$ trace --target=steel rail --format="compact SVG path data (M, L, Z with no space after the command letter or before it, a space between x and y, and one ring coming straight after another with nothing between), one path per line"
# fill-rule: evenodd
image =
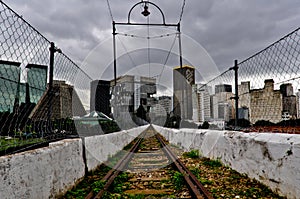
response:
M120 159L116 165L101 179L107 182L105 184L101 191L98 192L95 197L93 191L92 191L84 198L87 199L100 199L103 195L108 189L111 185L114 180L119 174L125 167L129 162L132 158L134 154L138 148L142 140L143 140L144 134L140 134L143 136L140 136L136 142L130 149L128 153Z
M194 174L184 165L182 161L180 161L177 157L172 151L168 145L164 142L158 134L156 134L157 139L158 139L161 144L163 148L162 148L174 164L178 170L178 171L184 175L184 178L187 183L192 195L196 198L202 199L203 198L209 199L213 199L212 195L207 191L205 187L201 184Z
M158 140L162 146L162 149L164 152L173 163L178 171L184 175L184 178L187 184L190 191L194 198L201 199L205 198L206 199L213 199L212 195L208 192L205 188L198 180L193 173L189 171L189 170L177 157L172 151L170 148L159 135L160 134L156 133L155 136ZM138 139L135 143L130 149L128 153L121 158L118 162L102 179L103 180L107 182L105 184L101 191L98 192L95 197L93 191L92 191L84 198L87 199L98 199L102 197L105 192L110 187L114 180L119 174L128 164L137 150L145 135L146 131L145 132L145 133L141 134Z

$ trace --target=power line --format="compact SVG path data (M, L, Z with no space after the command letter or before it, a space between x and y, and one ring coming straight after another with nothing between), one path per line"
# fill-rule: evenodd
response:
M183 0L183 4L182 4L180 16L178 24L179 23L180 23L182 19L184 11L185 3L186 5L186 0Z
M134 61L132 57L128 51L128 50L125 45L119 37L118 38L118 39L120 42L122 46L126 52L127 56L128 56L132 63L136 68L138 73L139 73L140 76L142 76L138 68L136 63Z
M227 73L227 72L232 70L232 68L230 68L228 69L219 75L215 77L206 83L204 84L199 88L197 89L200 90L204 87L208 85L210 83L214 81L218 78L222 76Z
M165 37L169 37L178 34L176 33L171 33L159 35L153 36L146 36L148 37L138 35L123 33L116 33L119 35L123 36L136 38L147 39L156 39Z
M111 8L109 1L110 0L106 0L109 11L110 17L111 17L111 21L115 21L114 20Z
M151 64L150 55L150 38L149 40L150 33L150 29L149 24L150 20L150 16L148 16L147 19L148 26L147 27L147 44L148 58L148 71L149 69L148 74L149 74L148 76L150 77L150 71L151 73L150 68L150 62Z
M163 68L159 76L158 84L160 82L162 74L163 73L166 66L168 60L170 56L172 50L175 44L176 38L176 36L175 36L169 51L168 52L166 59L164 63Z

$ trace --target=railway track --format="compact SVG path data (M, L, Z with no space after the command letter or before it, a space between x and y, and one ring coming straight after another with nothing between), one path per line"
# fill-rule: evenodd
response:
M129 173L126 185L122 191L123 197L136 195L149 196L157 198L161 197L165 198L171 195L177 198L205 198L209 199L213 198L211 195L197 179L177 157L177 156L161 135L154 131L154 129L150 127L139 136L134 142L128 153L126 153L106 175L102 180L104 182L102 188L98 193L91 192L84 198L89 199L95 199L102 198L104 195L110 188L114 182L117 176L124 172ZM176 184L176 180L182 180L181 185Z

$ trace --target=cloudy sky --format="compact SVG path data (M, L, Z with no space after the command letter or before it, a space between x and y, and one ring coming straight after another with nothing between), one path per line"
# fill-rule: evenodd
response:
M294 0L186 0L181 25L181 31L185 38L189 38L189 42L183 38L183 47L184 63L204 65L207 63L191 63L187 54L197 57L194 53L191 41L203 47L216 65L219 71L223 71L233 65L234 59L243 60L299 27L300 17L300 0ZM89 75L95 79L99 76L97 65L111 65L112 50L111 44L112 32L111 17L106 0L6 0L5 2L51 41L54 41L59 48L85 70ZM149 60L147 47L149 44L147 40L130 40L124 37L118 36L117 45L124 52L120 52L120 62L127 62L136 63L139 58L145 60L137 65L146 65ZM183 0L153 0L164 12L167 23L178 23L182 7ZM126 22L129 9L140 0L109 0L113 19L118 22ZM166 57L174 39L170 36L166 41L160 40L156 43L164 44L164 47L156 46L155 41L150 43L152 49L155 45L156 50L151 51L151 60L162 59L154 62L164 65L165 59L158 56ZM144 36L150 33L147 28L140 31L118 28L116 31ZM146 22L146 18L139 14L143 7L138 7L133 10L132 21ZM160 22L160 15L156 9L150 5L150 20L154 22ZM159 31L151 29L150 36L172 33L172 29ZM176 46L171 54L170 59L178 51ZM100 63L99 59L104 59L109 57L105 63ZM125 52L130 52L130 56L121 56ZM180 64L170 61L169 65ZM102 69L102 74L105 70L112 71L108 69ZM97 56L91 56L96 51ZM97 58L98 62L93 59Z

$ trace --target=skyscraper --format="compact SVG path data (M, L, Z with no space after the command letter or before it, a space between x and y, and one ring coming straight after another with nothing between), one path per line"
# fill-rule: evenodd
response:
M91 113L93 111L98 111L103 113L106 115L110 115L111 111L110 104L110 81L102 80L95 80L91 82L91 84L90 109Z
M123 129L133 128L137 124L134 124L131 118L137 110L140 105L142 101L146 103L142 105L148 110L145 111L149 111L151 104L152 99L151 95L156 94L156 79L147 77L139 76L141 77L130 75L125 75L117 78L117 82L116 86L114 80L111 81L111 86L113 87L111 99L111 105L114 118L118 121L118 125Z
M0 93L1 91L0 100L0 112L13 112L19 105L19 94L20 86L19 88L20 78L20 64L21 63L4 61L0 60Z
M210 86L202 84L197 84L196 91L198 103L198 109L197 107L198 113L198 121L200 122L209 121L211 117L211 111L210 98L210 94L212 89Z
M173 71L173 90L174 88L173 96L174 94L173 99L174 115L181 116L182 119L186 119L191 120L193 116L192 91L192 87L195 83L195 68L191 66L185 65L181 67L175 67Z
M232 93L232 89L231 85L221 84L215 86L215 95L212 95L211 98L211 112L212 118L217 119L221 119L227 121L234 118L234 106L232 98L235 95Z
M44 93L46 89L47 83L47 66L43 65L28 64L26 67L27 70L28 68L27 77L27 82L29 89L29 96L30 102L37 103L39 103L38 102Z

